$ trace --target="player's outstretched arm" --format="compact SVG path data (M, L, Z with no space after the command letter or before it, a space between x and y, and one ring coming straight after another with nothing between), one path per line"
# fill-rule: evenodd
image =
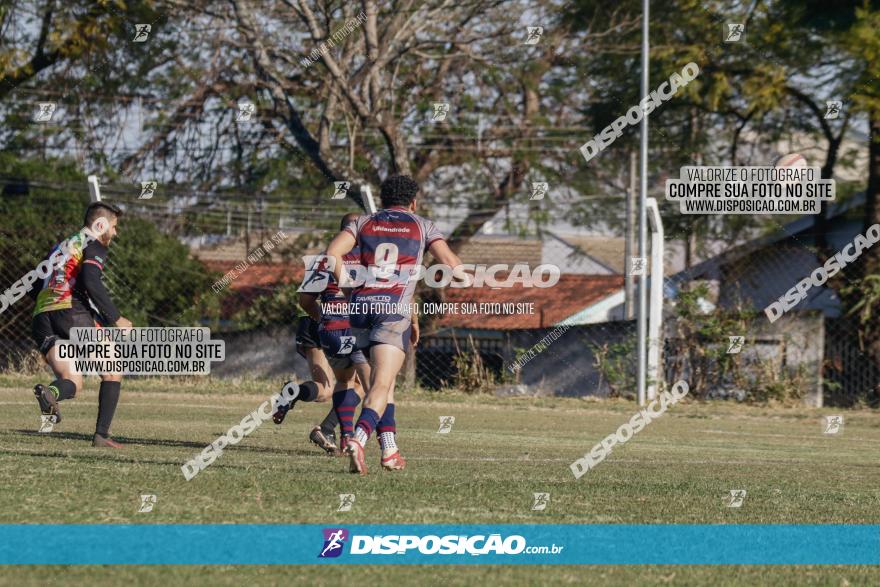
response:
M433 242L428 249L435 259L440 263L451 267L453 271L453 277L459 281L464 282L465 286L469 286L472 282L471 276L464 271L464 267L460 259L451 249L448 245L445 240L440 239Z
M420 339L420 332L418 320L418 314L413 313L411 319L412 320L411 327L411 336L410 340L413 347L417 346Z

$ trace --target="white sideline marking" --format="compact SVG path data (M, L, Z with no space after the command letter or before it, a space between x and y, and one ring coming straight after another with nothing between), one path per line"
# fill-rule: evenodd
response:
M128 406L143 406L189 408L225 410L231 409L228 405L224 406L207 404L206 405L198 404L182 404L164 403L142 402L124 402ZM98 405L96 400L75 399L66 401L73 401L75 405L80 405L84 406L91 405ZM36 405L33 401L0 401L0 405ZM63 408L66 404L61 404Z
M786 434L764 433L754 433L730 431L718 430L702 430L698 433L706 433L730 435L756 437L768 437L785 438L811 440L820 438L820 435L798 435ZM880 442L880 439L872 438L857 438L850 435L845 438L849 441L857 441Z

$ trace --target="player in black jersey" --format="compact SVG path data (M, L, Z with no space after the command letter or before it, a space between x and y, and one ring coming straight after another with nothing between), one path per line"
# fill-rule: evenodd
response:
M95 202L86 208L84 228L55 247L49 257L53 262L52 272L44 279L37 295L32 324L33 339L55 374L55 380L47 386L37 385L34 389L42 414L52 416L57 424L61 419L59 402L73 398L82 386L82 374L75 370L73 363L59 358L55 344L60 340L69 339L70 329L74 327L116 326L122 328L132 328L132 323L120 314L103 284L102 277L107 258L107 248L117 233L117 222L123 211L113 205L103 202ZM101 375L99 394L99 407L93 446L115 448L123 446L109 438L109 430L120 394L122 375L109 373Z

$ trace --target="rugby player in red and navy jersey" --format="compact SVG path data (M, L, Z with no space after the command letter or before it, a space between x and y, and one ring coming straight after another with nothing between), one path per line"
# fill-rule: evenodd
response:
M296 337L297 352L307 360L313 381L319 390L313 401L324 401L332 396L333 405L322 423L311 429L309 440L330 454L339 454L335 439L335 429L338 424L341 429L341 446L345 445L345 437L353 434L353 420L355 409L365 394L361 382L369 382L369 366L362 352L355 348L346 310L347 299L323 263L319 262L315 267L309 268L304 278L299 304L308 314L300 319ZM273 417L275 424L282 423L295 402L279 405ZM348 213L341 219L340 230L358 218L358 213ZM359 263L358 251L354 249L344 257L347 264ZM305 396L299 396L298 401L304 401Z
M361 265L367 268L368 279L353 289L351 296L350 322L359 349L368 351L371 369L370 382L353 438L349 439L346 449L350 456L350 472L363 475L367 473L364 450L370 435L383 421L387 426L393 418L393 405L388 402L396 376L403 364L408 348L418 342L418 323L413 321L412 305L417 275L426 251L430 252L438 263L450 266L458 279L468 281L470 277L461 270L461 261L451 250L433 222L415 214L420 187L410 176L396 175L385 179L380 188L381 210L369 216L361 216L338 234L327 248L327 256L335 259L332 269L337 280L341 280L344 269L343 256L356 246L359 250ZM396 459L402 460L395 446L383 451L382 466L397 470Z
M332 390L332 408L322 422L311 430L309 440L330 454L341 454L335 442L335 426L340 425L340 446L344 447L354 432L354 419L356 408L363 398L370 376L370 367L362 351L356 348L349 321L348 299L327 267L327 257L316 259L315 265L306 272L300 296L300 305L308 314L301 318L296 337L297 351L308 363L313 382L317 387L317 395L298 394L297 399L286 405L279 405L273 416L274 423L281 424L297 401L325 401ZM402 470L406 463L397 450L392 387L389 396L389 405L377 428L379 444L383 454L382 466L388 470ZM343 256L343 261L350 277L357 278L360 261L360 251L355 247ZM359 214L349 213L342 218L340 230L358 219ZM336 383L331 384L330 370Z

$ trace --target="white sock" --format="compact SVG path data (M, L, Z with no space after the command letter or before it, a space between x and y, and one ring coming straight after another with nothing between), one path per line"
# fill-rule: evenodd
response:
M368 437L366 433L362 428L358 426L355 430L354 439L356 441L363 447L365 446L368 440Z
M379 439L380 445L383 451L392 451L397 449L394 432L387 431L379 434Z

